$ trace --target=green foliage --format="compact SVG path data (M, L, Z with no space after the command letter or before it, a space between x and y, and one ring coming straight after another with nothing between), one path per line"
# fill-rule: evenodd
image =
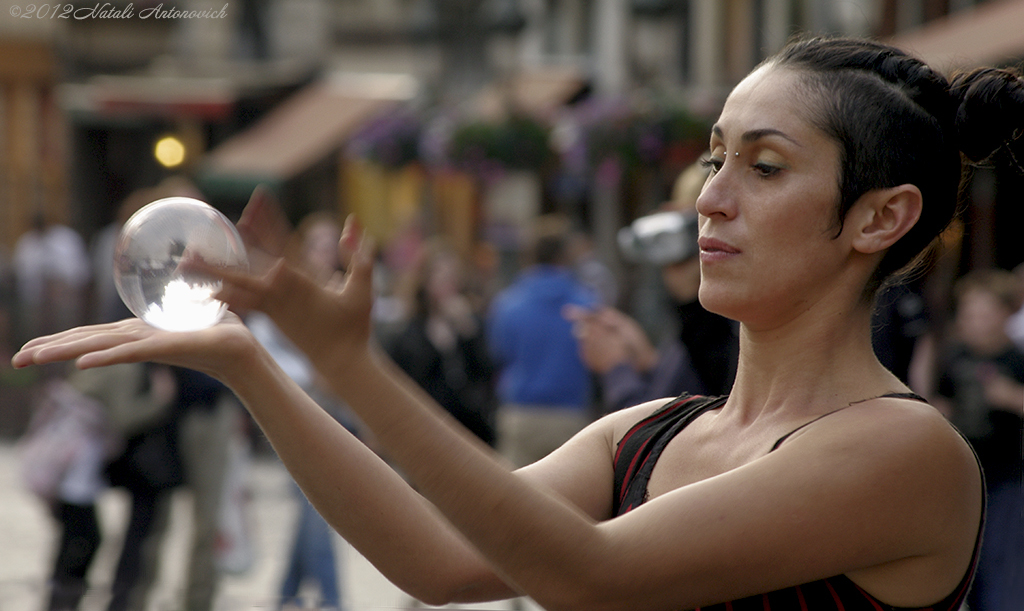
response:
M469 122L459 126L453 132L449 148L449 157L453 163L470 171L484 171L492 169L539 170L554 158L550 145L550 128L536 119L525 116L514 116L501 123Z

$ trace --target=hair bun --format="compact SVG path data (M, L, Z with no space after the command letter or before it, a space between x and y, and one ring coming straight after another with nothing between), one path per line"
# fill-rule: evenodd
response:
M955 76L951 79L950 94L958 104L956 115L956 137L961 152L971 161L977 163L984 162L1005 146L1017 165L1020 158L1013 149L1021 149L1024 143L1020 137L1024 129L1024 82L1018 69L979 68Z

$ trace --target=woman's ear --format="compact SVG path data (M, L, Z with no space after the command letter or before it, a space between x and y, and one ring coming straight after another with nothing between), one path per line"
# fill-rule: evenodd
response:
M866 254L872 254L888 249L914 226L920 217L922 208L922 197L919 189L910 183L886 189L877 189L865 194L854 206L846 221L855 221L850 229L856 230L852 237L852 246L857 251Z

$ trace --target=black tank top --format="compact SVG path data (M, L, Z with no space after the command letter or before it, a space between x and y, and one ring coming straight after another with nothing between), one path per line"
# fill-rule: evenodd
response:
M671 439L699 416L725 404L727 397L706 397L683 395L634 425L619 442L614 459L615 486L614 515L624 515L648 499L647 485L655 464ZM921 608L894 607L877 600L843 574L818 581L702 608L695 611L957 611L966 597L977 563L982 530L979 526L978 536L968 571L952 593L941 601ZM785 435L775 442L770 451L774 451L793 433L825 416L840 410L835 410L807 423ZM907 398L924 401L919 395L908 393L892 393L882 397ZM985 495L983 491L983 517Z

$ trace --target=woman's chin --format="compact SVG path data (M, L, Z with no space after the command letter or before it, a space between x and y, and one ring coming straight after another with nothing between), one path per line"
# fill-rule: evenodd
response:
M708 283L702 281L698 294L698 299L702 307L708 311L730 319L738 320L743 307L735 294L712 286Z

